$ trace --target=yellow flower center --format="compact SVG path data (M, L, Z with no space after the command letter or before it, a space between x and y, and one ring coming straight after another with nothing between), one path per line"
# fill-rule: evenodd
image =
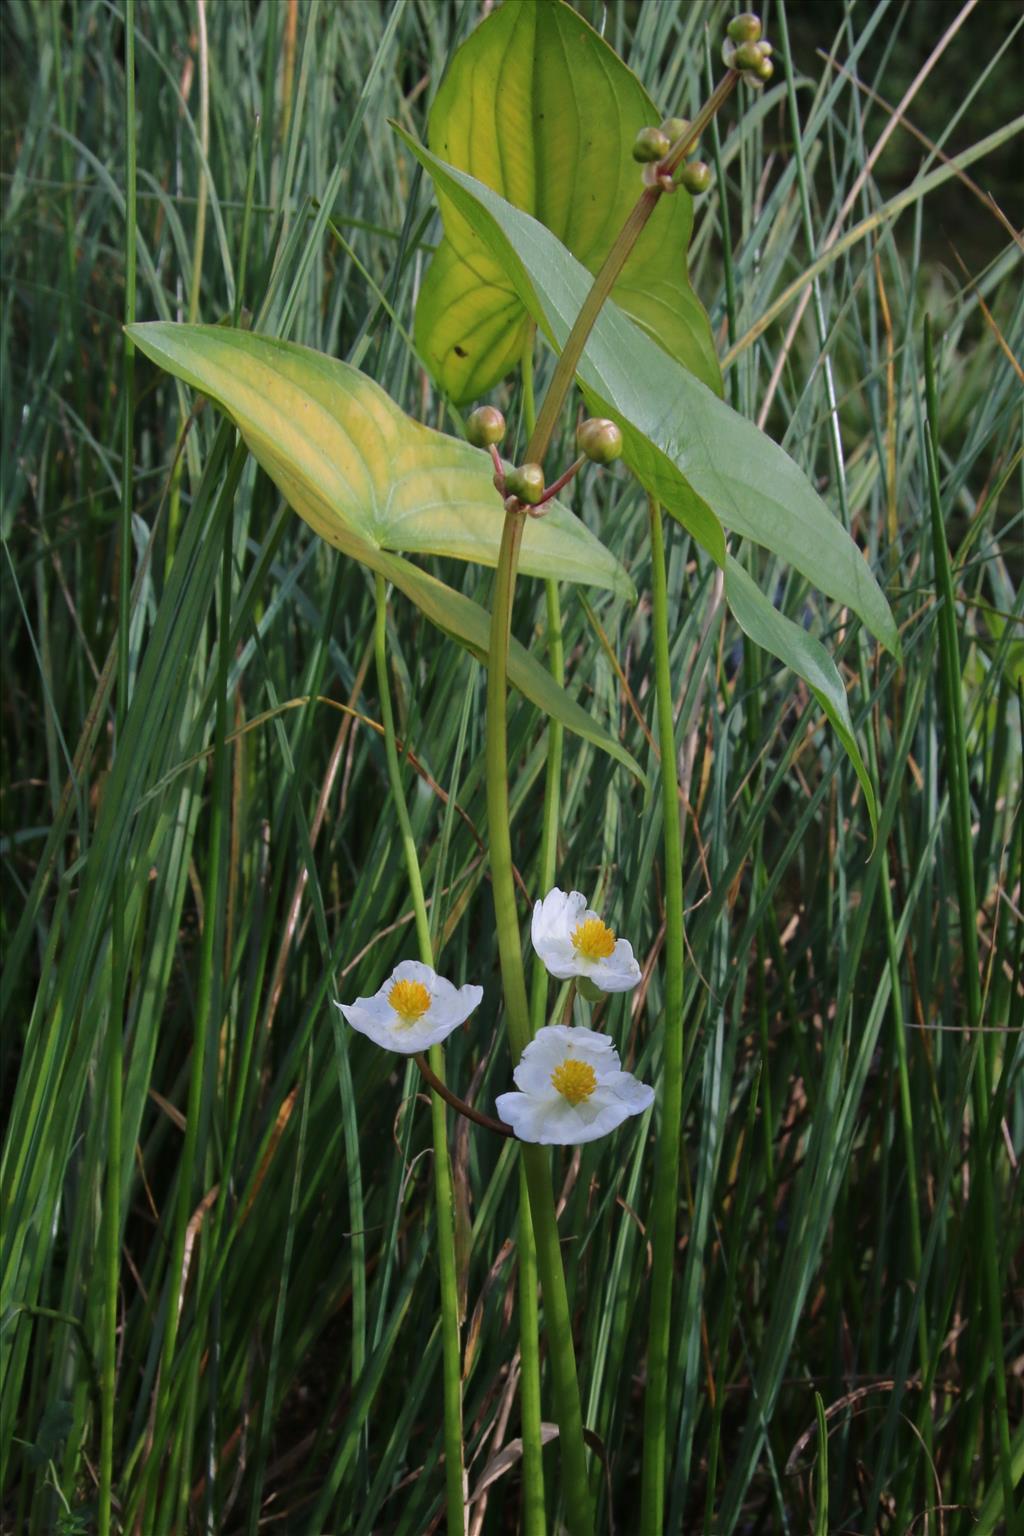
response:
M591 918L578 925L571 935L573 946L586 960L595 961L610 957L614 950L616 939L615 933L599 919Z
M414 1024L430 1007L431 999L430 993L423 983L413 980L397 980L388 994L388 1002L406 1026Z
M551 1082L560 1094L574 1107L590 1097L598 1084L594 1068L588 1063L567 1057L551 1074Z

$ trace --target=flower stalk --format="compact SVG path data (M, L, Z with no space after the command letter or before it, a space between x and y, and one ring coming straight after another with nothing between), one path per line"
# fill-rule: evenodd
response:
M444 1099L438 1091L445 1081L441 1044L434 1044L429 1049L429 1070L435 1087L431 1099L436 1214L441 1295L445 1465L448 1536L466 1536L466 1511L462 1408L461 1350L455 1240L455 1216ZM414 909L416 936L422 964L433 967L432 943L421 872L403 788L393 718L386 655L386 596L384 579L378 572L375 576L376 617L375 630L375 656L390 788L400 830Z
M486 779L492 884L508 1034L515 1064L529 1043L531 1035L512 862L507 771L506 682L515 573L526 514L521 510L506 511L498 565L491 628L487 697ZM594 1527L570 1314L559 1243L548 1157L540 1146L523 1145L521 1151L544 1299L561 1451L566 1519L571 1536L592 1536Z
M739 72L729 69L690 126L688 133L672 147L660 167L662 176L655 185L645 186L608 253L574 322L561 353L530 439L526 456L531 461L542 462L590 333L627 260L676 170L684 161L734 89L741 77Z
M544 1484L537 1258L525 1171L520 1158L518 1230L518 1290L520 1342L520 1411L523 1448L522 1507L522 1536L546 1536L546 1513ZM547 729L547 752L538 881L540 889L549 889L555 878L564 740L564 728L559 720L549 719ZM545 580L547 666L558 687L564 683L564 653L558 581ZM536 420L533 366L536 327L529 325L522 357L523 416L527 437L532 436ZM534 1037L546 1021L547 973L539 958L535 958L531 976L530 1013L531 1033Z
M652 623L663 818L666 929L665 946L666 969L660 1126L657 1135L652 1230L653 1260L644 1421L640 1530L643 1536L660 1536L663 1529L667 1431L668 1375L672 1286L676 1238L676 1211L681 1132L683 1062L683 972L684 960L682 847L669 642L669 621L664 537L660 504L648 497L652 569Z
M531 1031L516 905L509 818L506 693L512 606L526 511L515 499L508 497L497 569L490 635L487 693L486 774L493 899L509 1039L515 1065L531 1039ZM579 1392L569 1312L547 1158L538 1146L523 1146L522 1153L547 1318L561 1448L567 1520L571 1536L591 1536L594 1515L587 1473ZM567 338L529 439L525 461L542 465L587 340L600 311L666 187L661 184L645 186L593 282ZM687 132L670 150L662 166L668 178L689 153L735 87L740 73L729 69Z

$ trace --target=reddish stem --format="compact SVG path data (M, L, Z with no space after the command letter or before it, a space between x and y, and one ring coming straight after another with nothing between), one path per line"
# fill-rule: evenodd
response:
M431 1071L425 1056L421 1053L417 1053L414 1058L422 1075L431 1088L450 1105L466 1118L497 1134L508 1137L514 1137L514 1130L505 1122L492 1118L477 1110L459 1097Z

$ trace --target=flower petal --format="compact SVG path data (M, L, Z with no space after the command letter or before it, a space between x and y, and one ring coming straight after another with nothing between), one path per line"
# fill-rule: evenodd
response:
M655 1096L652 1089L621 1069L618 1053L610 1037L581 1026L553 1025L541 1029L525 1049L513 1075L518 1091L500 1095L496 1101L499 1114L510 1124L520 1140L542 1144L584 1144L608 1133L629 1117L649 1108ZM554 1087L551 1074L569 1058L591 1065L597 1082L588 1097L575 1105Z
M482 987L475 985L465 985L459 990L439 977L437 981L444 984L444 990L434 997L430 1008L424 1018L434 1025L443 1025L450 1029L463 1023L480 1003L483 995Z
M641 981L641 970L628 941L620 939L616 942L612 955L596 964L588 973L591 980L602 990L609 993L632 990Z
M386 994L396 981L404 980L418 982L427 988L432 996L436 995L438 984L444 980L429 966L417 960L403 960L397 965L388 981L383 984L381 991ZM444 984L450 986L450 982Z
M531 936L536 949L538 942L571 941L571 934L580 919L580 915L586 908L586 898L579 892L574 891L567 894L556 887L551 890L544 899L535 904L531 929Z

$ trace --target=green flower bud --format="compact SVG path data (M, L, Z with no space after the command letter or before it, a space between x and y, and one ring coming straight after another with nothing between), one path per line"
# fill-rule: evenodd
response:
M468 440L475 447L484 448L501 443L506 431L506 423L502 412L493 406L485 405L476 408L466 420L466 432Z
M640 163L655 162L663 158L670 148L670 140L661 129L653 127L645 127L638 132L632 150L633 158Z
M506 476L506 488L510 495L514 496L520 501L535 506L543 497L545 486L544 472L540 465L533 463L528 463L508 472Z
M623 449L623 440L620 428L612 420L601 418L589 418L581 423L577 431L576 440L580 452L593 462L600 464L609 464L621 456Z
M759 17L752 13L742 13L733 18L727 25L727 34L732 41L738 44L749 42L755 42L761 37L762 25Z
M662 122L660 130L673 145L687 134L691 125L689 120L681 117L669 117Z
M754 72L758 81L762 83L771 79L774 73L774 67L770 58L766 56L762 56Z
M709 189L712 179L711 169L706 163L700 160L693 160L684 166L680 178L680 182L691 195L696 196L703 194Z
M744 42L735 49L733 68L739 70L756 72L761 64L762 58L759 46L756 42Z

